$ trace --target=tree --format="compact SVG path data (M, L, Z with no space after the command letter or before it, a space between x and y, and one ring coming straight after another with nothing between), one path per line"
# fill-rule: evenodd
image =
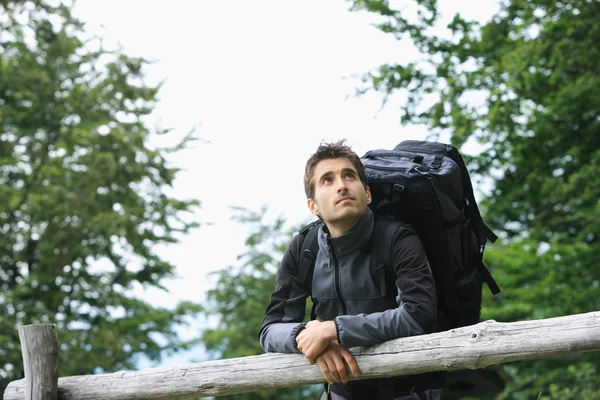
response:
M132 289L142 287L161 287L161 281L174 275L174 266L153 252L153 246L160 243L176 243L179 236L199 225L183 214L195 210L199 201L174 199L165 194L164 189L172 185L178 170L167 163L167 152L184 148L190 136L172 149L152 148L149 142L152 133L142 120L156 105L158 87L147 86L144 81L144 60L105 50L99 40L83 41L80 37L84 26L71 15L70 6L63 3L55 5L39 0L0 2L0 361L0 393L10 381L19 378L23 371L16 323L56 323L59 335L61 376L133 368L138 354L158 361L164 352L185 346L174 330L198 307L184 302L174 310L153 307L132 294Z
M216 272L217 280L216 286L207 292L207 304L204 311L205 316L219 316L216 327L203 331L202 340L207 350L217 358L242 357L264 353L260 346L258 336L264 313L274 286L276 270L293 235L298 229L286 228L284 219L280 217L271 222L265 221L266 206L259 212L254 212L244 209L236 208L238 214L234 217L238 222L249 225L250 232L245 242L247 251L238 256L241 266L231 266L226 269ZM316 398L322 388L318 386L306 386L256 392L230 396L225 398L254 400ZM310 316L310 307L305 315Z
M410 18L384 0L353 0L353 8L370 10L381 17L380 29L400 39L409 39L421 53L421 59L411 62L384 65L366 74L360 91L377 90L389 95L403 95L401 124L427 124L433 137L449 131L453 145L478 143L482 151L470 158L470 168L489 190L483 204L486 219L504 240L487 251L486 259L503 290L502 295L486 299L484 316L504 321L550 317L600 309L600 285L596 268L600 261L600 206L598 200L600 196L600 77L597 66L600 61L600 5L594 0L504 0L491 20L485 23L465 20L457 14L447 26L448 35L436 34L432 28L439 22L436 0L414 0L416 17ZM566 358L514 364L505 367L512 379L501 398L522 399L534 398L541 392L544 399L600 398L600 368L594 355L576 355Z

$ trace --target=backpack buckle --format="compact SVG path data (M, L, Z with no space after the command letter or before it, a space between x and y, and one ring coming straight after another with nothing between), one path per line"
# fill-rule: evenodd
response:
M395 192L400 193L404 192L405 188L405 186L395 183L392 187L392 191Z
M405 186L397 183L395 185L394 183L389 193L389 197L388 198L390 202L394 202L398 200L402 197L402 194L405 190Z

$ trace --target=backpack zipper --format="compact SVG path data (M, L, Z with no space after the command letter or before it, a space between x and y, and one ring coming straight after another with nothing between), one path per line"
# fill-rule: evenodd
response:
M446 154L424 151L420 149L406 148L401 151L397 150L387 151L379 153L373 152L374 153L369 152L369 156L365 156L367 161L371 155L382 157L402 157L407 158L411 161L416 164L421 164L414 162L414 155L420 155L424 154L434 156L440 156L448 160L456 165L459 170L458 164L450 155ZM413 152L413 156L411 156L407 153L403 153L403 151ZM377 169L377 167L370 166L369 168ZM364 166L367 167L367 165Z
M403 172L405 173L408 172L408 169L404 167L398 168L385 166L377 165L370 165L366 164L364 168L370 169L386 171Z
M442 156L452 158L447 155L439 152L426 151L422 149L414 147L405 147L400 150L384 150L379 153L375 152L377 151L372 152L377 154L375 155L383 155L385 156L398 154L405 157L411 158L415 154L441 155Z

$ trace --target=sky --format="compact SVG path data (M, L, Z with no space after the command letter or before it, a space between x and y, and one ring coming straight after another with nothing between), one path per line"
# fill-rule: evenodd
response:
M140 56L152 61L146 70L148 84L163 82L155 112L148 119L149 125L173 128L167 137L153 139L152 145L172 145L193 128L200 141L169 159L175 167L183 168L169 194L176 197L199 199L203 205L194 217L204 224L174 245L156 247L156 251L176 266L178 278L165 283L170 293L138 288L139 294L156 306L171 307L181 300L202 302L205 291L213 285L209 273L236 264L236 256L243 252L246 228L233 221L232 205L256 211L266 204L269 216L284 215L291 225L310 220L302 183L304 163L322 141L345 139L360 156L373 148L391 148L405 139L424 139L427 132L424 127L403 127L399 125L401 98L395 96L382 108L382 94L372 92L357 98L354 94L362 74L384 63L396 63L415 59L419 55L409 43L398 41L374 28L375 17L364 12L349 12L350 2L339 0L236 0L232 1L182 0L163 1L153 0L78 0L74 14L86 24L86 34L103 37L107 46L120 46L127 55ZM497 10L496 0L438 0L443 20L449 20L457 11L467 18L484 21ZM179 354L164 361L162 365L199 360L202 356L198 351ZM392 2L410 10L410 0ZM193 336L200 327L196 326L181 334Z

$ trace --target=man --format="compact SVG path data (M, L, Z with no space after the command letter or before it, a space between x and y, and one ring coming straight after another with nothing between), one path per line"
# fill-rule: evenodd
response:
M439 391L425 390L411 377L388 379L374 379L349 382L346 365L353 376L360 376L359 368L348 347L373 345L397 338L433 332L436 318L436 292L432 274L419 238L409 225L401 225L392 239L391 260L396 276L394 292L385 289L388 285L371 272L371 238L375 224L374 214L369 208L371 197L364 168L359 157L341 141L333 144L322 144L306 163L304 183L309 211L323 221L318 233L319 250L315 260L314 273L310 290L316 319L304 325L305 308L308 291L295 279L298 273L304 234L296 235L287 249L277 273L276 286L265 314L260 334L261 345L266 352L302 352L309 363L317 363L330 386L332 399L438 399Z

